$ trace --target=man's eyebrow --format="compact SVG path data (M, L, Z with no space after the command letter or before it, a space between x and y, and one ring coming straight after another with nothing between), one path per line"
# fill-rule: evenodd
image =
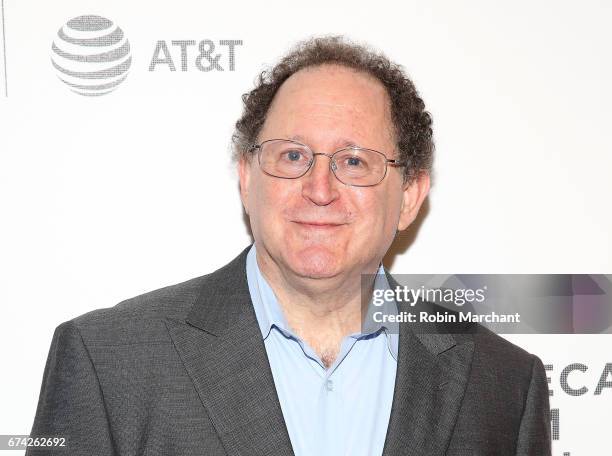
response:
M335 150L347 147L363 147L356 142L352 140L345 138L339 138L335 143ZM296 141L310 146L308 139L300 135L295 135L288 138L288 139Z

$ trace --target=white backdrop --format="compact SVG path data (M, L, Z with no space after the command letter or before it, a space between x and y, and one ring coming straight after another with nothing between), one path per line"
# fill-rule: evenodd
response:
M6 74L1 73L0 124L0 360L0 434L28 434L32 424L45 361L54 328L63 321L150 290L210 272L230 260L250 242L238 197L236 174L229 160L230 135L241 110L240 95L251 88L254 76L284 52L291 43L314 34L343 34L372 44L406 67L434 117L437 149L435 181L425 214L410 248L391 263L393 273L612 273L611 169L612 67L610 60L612 5L606 2L515 1L507 2L375 1L243 2L78 0L43 1L3 0ZM560 439L554 442L554 455L600 455L609 452L612 388L593 393L605 364L612 363L612 335L591 336L514 336L509 339L540 356L551 369L552 407L560 409ZM74 94L59 80L51 62L51 46L61 26L73 17L88 14L104 16L122 28L131 45L132 62L128 77L114 92L97 98ZM171 40L212 40L225 71L202 72L197 68L198 45L187 47L186 72L181 69L181 50ZM577 361L590 367L586 373L573 372L569 379L573 387L588 386L588 393L579 397L567 395L558 383L562 368ZM166 41L177 71L161 63L148 70L159 40ZM219 40L243 40L235 49L235 70L230 72L228 47Z

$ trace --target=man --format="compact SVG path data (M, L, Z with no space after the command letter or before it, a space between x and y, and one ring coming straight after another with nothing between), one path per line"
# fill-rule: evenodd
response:
M60 325L55 332L45 372L32 436L66 436L70 455L401 455L550 455L548 392L544 369L540 360L477 325L447 333L440 327L419 328L400 324L399 335L384 325L364 325L368 299L362 299L362 277L376 277L389 287L380 262L398 233L413 222L428 192L433 148L430 117L410 80L388 58L339 38L320 38L301 43L258 81L256 88L244 97L245 109L234 136L242 202L250 220L254 243L229 264L214 273L130 299L110 309L97 310Z

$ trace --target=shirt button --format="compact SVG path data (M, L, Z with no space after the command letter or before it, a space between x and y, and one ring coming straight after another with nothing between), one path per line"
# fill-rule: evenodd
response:
M329 378L326 382L326 390L329 391L333 391L333 381L330 379Z

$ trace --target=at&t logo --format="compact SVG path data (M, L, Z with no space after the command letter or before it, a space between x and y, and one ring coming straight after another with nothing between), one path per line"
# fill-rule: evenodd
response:
M57 72L57 76L73 91L83 96L98 96L106 94L116 89L126 78L131 65L130 45L122 30L111 21L103 17L94 15L84 15L72 19L59 29L57 36L52 45L52 63Z

